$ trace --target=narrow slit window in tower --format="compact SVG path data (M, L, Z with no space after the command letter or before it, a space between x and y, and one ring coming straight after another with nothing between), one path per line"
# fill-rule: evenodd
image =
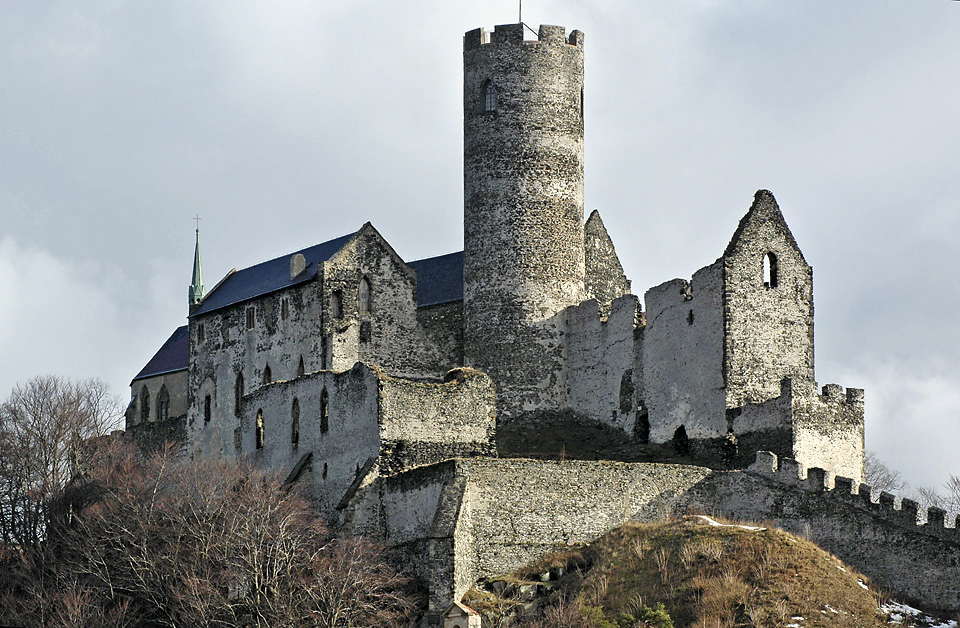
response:
M304 361L303 356L300 356L299 361L297 372L297 376L303 376L305 373L305 365Z
M245 326L247 330L253 329L255 325L255 308L251 306L246 309L246 317Z
M281 300L281 320L287 320L289 316L289 299L285 297Z
M320 406L320 432L325 433L329 430L329 396L326 388L324 388L321 393Z
M492 112L496 111L497 105L497 90L492 81L488 80L484 83L483 94L483 112Z
M294 447L297 447L299 440L299 429L300 407L299 400L295 398L293 399L291 413L292 420L291 435L291 442Z
M259 409L256 417L256 430L255 437L257 449L262 449L264 445L264 418L262 409Z
M204 422L210 422L212 413L211 402L211 395L206 395L204 399Z
M765 254L763 261L763 285L768 288L776 288L778 284L778 271L777 258L775 254L771 252Z
M266 365L263 372L263 385L269 384L273 381L272 378L272 372L270 366Z

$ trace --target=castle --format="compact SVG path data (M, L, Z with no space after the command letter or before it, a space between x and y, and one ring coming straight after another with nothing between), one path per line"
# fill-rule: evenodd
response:
M203 286L198 235L187 325L178 329L132 381L126 430L143 445L174 439L192 456L236 457L279 472L314 495L322 511L349 531L378 534L404 554L412 571L429 581L431 612L440 613L478 580L513 569L560 545L587 542L628 519L654 518L666 509L701 508L778 523L807 534L895 592L930 606L960 608L960 537L933 508L925 519L907 499L897 506L890 495L873 496L863 482L863 391L815 384L812 272L770 192L760 190L719 259L686 280L674 279L646 291L641 307L597 211L583 221L583 32L542 25L535 40L526 40L522 23L472 30L464 35L464 251L405 263L374 226L241 270L233 270L208 292ZM617 431L637 444L668 444L698 464L516 459L497 449L497 427L519 426L534 439L558 418ZM906 540L918 572L914 579L890 571L889 554ZM878 549L863 549L854 529L870 530ZM929 561L945 563L933 581L918 574Z

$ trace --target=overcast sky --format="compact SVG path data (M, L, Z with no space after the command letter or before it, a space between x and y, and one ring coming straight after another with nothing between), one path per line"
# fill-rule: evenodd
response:
M5 0L0 18L0 396L31 375L101 376L126 399L130 380L185 317L193 250L194 216L199 213L205 284L211 288L229 269L245 267L355 230L368 219L408 261L462 249L461 36L474 27L517 22L516 0L455 1L163 2ZM960 470L960 330L957 325L960 215L960 2L940 0L805 0L799 3L752 0L526 0L523 18L529 25L558 24L586 32L586 207L600 210L637 293L674 277L686 277L719 257L758 188L772 189L815 275L818 381L866 388L867 445L914 484L936 485Z

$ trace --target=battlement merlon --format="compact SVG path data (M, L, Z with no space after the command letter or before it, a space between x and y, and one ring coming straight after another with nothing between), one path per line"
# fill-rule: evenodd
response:
M796 381L791 377L785 377L781 382L781 396L788 395L792 398L799 397L815 398L822 403L832 403L840 405L863 406L865 393L863 388L845 388L838 384L824 384L817 393L815 384L811 387Z
M544 25L539 26L538 38L534 40L524 40L525 32L531 32L522 24L507 24L505 25L497 25L492 33L483 28L474 29L465 33L463 41L465 50L474 49L484 45L493 44L519 45L526 44L543 44L566 45L582 48L584 39L583 31L573 30L567 37L564 26Z

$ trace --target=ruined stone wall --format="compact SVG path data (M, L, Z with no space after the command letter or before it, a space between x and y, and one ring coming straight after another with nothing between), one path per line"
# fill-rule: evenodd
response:
M585 267L585 291L588 298L597 300L602 318L609 316L610 306L615 299L630 293L630 282L626 277L612 241L601 219L598 210L593 210L584 225L585 241L584 251Z
M731 408L764 401L780 394L780 381L788 376L798 383L814 384L814 318L812 269L806 262L786 224L773 196L767 190L757 192L753 206L742 220L723 257L724 289L723 297L725 336L723 371L726 377L726 406ZM771 253L775 260L775 281L764 283L764 257Z
M793 457L794 428L793 423L793 392L791 380L787 379L782 384L781 395L757 404L747 404L739 408L727 408L728 420L738 441L739 458L736 462L749 465L755 457L755 452L763 450L771 451L781 456Z
M309 464L297 482L303 485L319 499L321 512L332 517L338 504L368 460L377 456L380 448L378 416L378 373L367 365L357 364L349 371L338 373L327 371L310 373L292 380L273 383L245 396L236 436L236 455L259 467L275 471L285 478L306 453L312 454ZM257 415L263 413L263 434L262 447L257 447ZM297 443L293 443L294 399L299 410ZM324 425L322 404L323 390L327 391L327 420Z
M643 381L641 402L649 413L651 442L667 442L682 425L691 441L720 438L726 434L728 425L725 417L722 367L723 351L722 269L719 261L694 273L692 283L677 278L645 292L646 325L643 331L642 375Z
M851 388L845 391L840 385L828 384L823 387L821 395L817 395L815 390L795 390L792 399L794 421L793 426L793 457L806 466L824 468L835 474L852 478L858 483L864 480L864 390Z
M563 27L541 26L537 40L525 41L523 24L498 25L491 37L481 28L464 35L464 285L465 365L490 373L498 387L498 406L502 416L509 418L524 412L559 408L565 395L562 309L584 301L583 167L583 34L575 30L567 38ZM496 91L488 106L487 86Z
M920 514L916 503L906 499L895 509L895 496L885 493L871 497L871 487L840 476L834 479L822 469L806 469L794 461L761 454L749 472L716 472L690 492L687 498L688 505L737 519L761 522L770 521L779 527L808 538L869 577L881 588L900 600L919 604L928 608L955 611L960 608L960 530L945 527L945 513L937 508ZM918 519L930 521L922 525L917 524Z
M771 521L789 531L806 536L869 577L894 596L930 607L954 611L960 608L960 530L945 526L945 513L937 508L919 514L916 503L906 500L896 509L894 496L884 493L871 500L869 487L839 476L835 479L822 469L805 469L796 462L763 453L749 471L716 471L700 467L667 464L503 459L474 459L450 461L378 480L384 506L380 529L388 542L397 543L408 552L419 573L428 575L431 608L443 608L454 598L458 599L477 579L494 577L526 565L556 548L591 542L628 520L649 521L688 511L714 513L745 521ZM930 522L917 525L918 516Z
M607 317L602 320L597 301L591 300L567 310L567 336L569 406L577 415L602 422L632 434L636 418L635 379L639 379L639 372L634 370L635 349L634 338L640 303L635 295L627 295L616 299L608 309Z
M442 383L415 382L388 377L379 379L379 402L381 447L379 464L382 474L392 474L417 466L425 465L456 457L496 456L495 435L496 420L495 389L492 381L486 374L468 369L458 369L450 373L446 381Z

